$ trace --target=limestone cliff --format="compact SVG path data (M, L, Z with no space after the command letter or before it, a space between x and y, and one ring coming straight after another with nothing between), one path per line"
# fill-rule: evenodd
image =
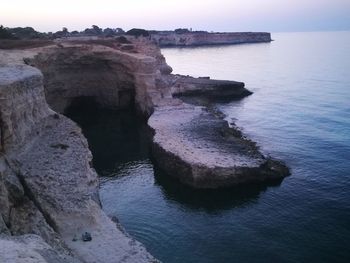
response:
M163 47L172 46L191 46L214 45L237 44L248 43L252 43L271 42L271 34L263 32L248 32L226 33L220 33L198 32L192 32L184 33L180 34L175 32L167 31L163 32L161 31L156 33L151 34L151 39L156 42L159 46Z
M117 109L130 106L135 101L142 112L149 114L159 94L153 91L155 85L156 59L140 54L128 53L107 47L90 45L83 47L80 45L67 45L63 48L51 48L44 50L29 63L42 70L45 77L44 82L47 101L52 108L58 112L63 112L73 99L77 97L86 96L95 97L98 103L106 107Z
M98 177L91 165L92 157L86 140L83 136L79 127L73 122L62 115L56 113L48 107L44 95L43 76L39 70L29 66L21 65L8 65L0 68L0 113L1 119L0 186L0 205L1 209L0 226L2 233L16 235L33 233L41 236L44 240L33 244L32 248L45 260L45 255L40 253L43 241L48 250L53 249L57 252L58 262L149 262L154 260L141 244L127 236L120 228L106 216L99 205L98 188ZM27 251L26 243L14 238L7 237L6 242L1 239L2 244L15 243L18 250ZM89 242L83 242L80 237L85 231L91 233L93 239ZM0 257L4 258L11 248L0 250ZM22 260L28 260L32 254L28 252L28 258Z

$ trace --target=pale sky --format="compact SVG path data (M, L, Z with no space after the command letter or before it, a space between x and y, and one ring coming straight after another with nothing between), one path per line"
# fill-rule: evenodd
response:
M46 0L0 0L0 23L7 27L30 26L39 31L56 31L66 27L71 31L76 30L82 30L94 24L104 28L109 27L113 28L120 27L126 30L133 28L157 29L161 30L181 28L193 28L193 30L224 31L308 31L331 30L350 30L350 0L200 0L194 1L188 0L70 0L50 1Z

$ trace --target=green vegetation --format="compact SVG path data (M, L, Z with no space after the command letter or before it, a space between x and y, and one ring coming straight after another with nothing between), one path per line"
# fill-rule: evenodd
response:
M42 39L47 38L46 34L38 32L31 27L17 27L15 28L10 28L8 29L10 33L16 37L18 39Z
M0 39L15 39L15 36L10 32L8 28L4 28L1 24L0 29Z
M137 37L141 36L146 37L148 37L150 35L148 31L144 29L140 29L134 28L126 32L127 35L131 35Z
M177 34L183 34L191 32L189 29L185 28L177 28L179 29L175 29L174 32Z
M92 27L79 32L80 31L75 31L69 32L68 28L64 27L60 30L56 32L52 32L44 33L37 31L31 27L25 27L7 28L3 26L0 26L0 39L6 39L33 40L37 39L46 40L66 37L89 36L94 36L111 37L120 36L126 33L122 28L104 28L106 29L101 28L96 25L92 25Z
M67 27L63 27L62 30L55 32L42 33L37 31L31 27L24 27L8 28L0 25L0 39L5 39L34 40L50 40L60 38L86 36L109 37L119 37L123 35L129 35L137 37L148 37L152 34L156 34L165 32L169 33L174 32L177 34L195 33L200 32L206 32L204 31L192 31L192 29L182 28L175 29L174 31L165 31L147 30L138 28L134 28L126 32L121 28L107 28L103 29L96 25L92 25L92 26L81 31L75 31L70 32ZM119 39L120 42L126 41L123 39Z

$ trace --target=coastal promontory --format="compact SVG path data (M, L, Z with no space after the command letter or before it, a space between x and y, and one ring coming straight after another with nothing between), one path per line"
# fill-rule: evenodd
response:
M161 47L175 47L173 46L182 47L196 46L215 45L223 45L249 43L255 43L272 42L271 34L266 32L222 32L191 31L187 29L179 29L174 31L151 31L150 37L154 41Z
M221 113L211 106L211 102L222 99L240 99L251 94L241 82L216 80L171 74L172 70L167 64L157 45L147 37L126 36L113 38L58 39L36 47L7 50L0 50L0 230L0 254L2 258L9 254L19 262L29 262L30 257L40 262L153 262L157 261L140 243L129 236L115 218L109 218L102 209L99 198L99 178L92 164L92 157L88 142L77 124L65 116L66 109L79 98L94 98L101 107L117 110L134 107L148 125L154 164L167 174L194 188L220 188L245 183L280 180L289 174L288 168L280 161L264 156L254 142L248 139L236 128L227 123Z

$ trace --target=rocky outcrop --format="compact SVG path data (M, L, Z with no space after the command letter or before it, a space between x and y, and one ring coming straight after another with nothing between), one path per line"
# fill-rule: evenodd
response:
M164 31L166 32L159 31L151 34L151 39L156 42L159 46L163 47L172 46L191 46L214 45L237 44L248 43L252 43L271 42L271 34L264 32L248 32L226 33L220 33L198 32L178 33L170 31Z
M1 84L0 89L0 112L1 134L1 148L3 152L15 147L20 147L32 137L34 136L33 131L33 127L41 120L53 113L45 102L45 97L42 82L42 75L39 70L31 67L27 67L23 65L18 65L14 66L0 67Z
M240 131L228 125L219 114L202 107L184 104L176 107L165 107L156 111L149 119L148 124L154 130L153 147L153 153L158 166L170 175L178 178L181 182L196 188L212 188L227 187L243 183L268 181L269 180L281 179L289 174L288 168L282 163L263 156L259 151L255 143L243 137Z
M149 115L155 102L160 95L154 90L156 74L156 60L143 54L139 54L124 52L108 47L97 45L91 45L85 46L79 45L67 44L65 47L49 48L43 51L28 63L40 69L44 75L44 82L47 101L51 108L58 112L64 112L65 110L75 98L85 96L94 97L100 105L110 108L118 109L129 107L135 102L141 112Z
M82 97L94 97L101 106L114 109L122 109L135 105L143 115L149 116L157 105L162 103L163 99L171 96L167 85L162 85L163 81L162 74L169 75L172 70L166 63L158 47L141 38L128 41L129 44L121 44L117 41L111 40L72 40L60 41L59 46L43 49L34 57L26 60L27 63L40 69L44 76L45 95L48 103L53 110L63 113L75 98ZM125 50L125 46L131 47Z
M56 113L49 108L45 100L43 84L43 77L39 70L29 66L21 65L9 65L0 69L0 89L1 137L0 170L0 183L1 231L8 234L19 235L30 233L34 233L41 236L45 241L47 249L51 247L58 251L61 259L56 262L75 262L71 258L77 261L88 262L149 262L155 260L141 244L127 236L114 222L106 216L99 205L98 188L98 177L91 165L92 157L86 140L76 124L62 115ZM27 250L26 244L15 242L11 250L14 256L18 251ZM81 235L85 232L89 232L93 239L89 242L82 242ZM11 242L0 238L4 244ZM35 245L33 249L38 250Z
M244 83L240 82L223 80L213 80L208 77L204 77L196 78L189 76L177 75L173 75L170 77L172 80L171 91L174 97L179 97L185 100L185 97L195 97L200 98L207 99L211 101L216 100L229 100L242 98L252 94L250 91L244 88Z

